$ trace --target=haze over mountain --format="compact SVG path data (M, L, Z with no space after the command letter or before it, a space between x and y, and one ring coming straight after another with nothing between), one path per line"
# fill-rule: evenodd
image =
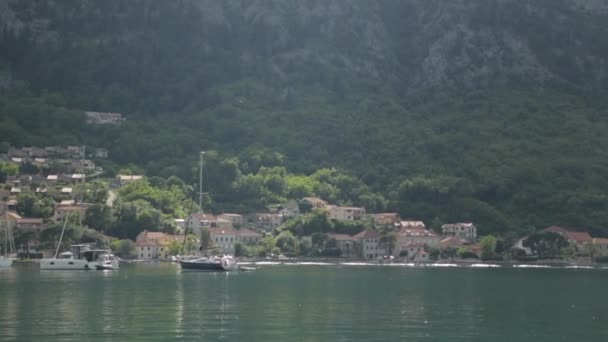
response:
M13 145L77 143L109 147L114 163L139 165L150 175L190 177L200 148L219 150L218 164L236 155L237 172L224 181L229 185L262 166L284 166L293 173L311 173L322 167L335 168L361 179L376 194L385 197L379 209L399 211L403 216L440 222L470 220L480 222L486 231L504 231L560 224L608 234L608 204L606 92L608 81L608 0L470 1L413 0L357 1L238 1L67 1L1 0L0 5L0 84L3 88L0 103L0 139ZM85 127L80 110L124 112L129 122L119 128ZM348 200L360 205L357 195Z

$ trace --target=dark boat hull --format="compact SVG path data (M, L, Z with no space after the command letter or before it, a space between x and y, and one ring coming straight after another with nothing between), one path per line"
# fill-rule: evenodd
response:
M181 268L184 269L196 270L213 271L225 271L225 269L220 262L207 262L185 261L180 261Z

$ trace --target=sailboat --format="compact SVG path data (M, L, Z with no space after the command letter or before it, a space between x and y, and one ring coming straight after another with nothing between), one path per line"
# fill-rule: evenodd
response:
M229 255L225 255L223 256L200 256L192 258L185 258L183 257L179 259L179 263L182 269L191 270L214 271L233 271L238 270L239 266L237 262ZM203 196L202 187L203 160L204 152L201 152L200 165L199 194L199 206L202 211L202 200ZM191 212L189 212L184 235L184 242L182 248L182 252L186 242L189 225L190 227Z
M0 268L10 267L15 259L16 255L15 254L16 247L15 249L14 239L11 228L8 221L8 216L9 212L5 210L4 233L4 245L2 251L2 255L0 255Z

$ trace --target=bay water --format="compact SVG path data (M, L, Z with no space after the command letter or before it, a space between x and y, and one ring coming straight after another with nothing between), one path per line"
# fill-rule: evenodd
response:
M225 273L181 271L178 265L166 263L143 263L139 264L122 264L119 271L40 271L36 264L19 264L7 269L0 269L0 341L347 341L608 341L608 269L564 269L424 267L353 265L258 265L256 271Z

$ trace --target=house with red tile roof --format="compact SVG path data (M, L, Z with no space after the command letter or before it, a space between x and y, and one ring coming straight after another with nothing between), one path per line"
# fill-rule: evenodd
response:
M569 243L573 244L578 247L581 247L592 242L592 238L588 232L584 232L572 231L566 228L559 226L551 226L542 230L544 232L551 232L559 234L563 236Z
M446 249L450 248L457 249L462 246L465 245L466 241L462 239L455 236L448 236L440 240L440 248L442 249Z
M138 259L147 260L162 260L167 259L169 251L168 248L171 242L174 241L183 242L183 236L172 235L159 232L151 232L144 230L137 235L136 242L136 254Z
M420 244L426 245L429 248L439 248L440 246L441 237L433 231L426 229L423 225L417 224L402 225L402 226L397 235L397 242L394 254L399 255L404 248L405 250L405 246L411 243Z

